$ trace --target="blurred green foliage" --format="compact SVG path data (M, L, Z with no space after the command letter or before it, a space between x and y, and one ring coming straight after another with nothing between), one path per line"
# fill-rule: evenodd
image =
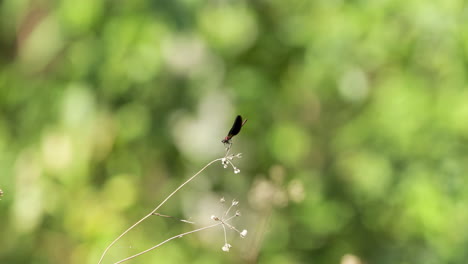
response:
M230 254L224 254L222 228L178 239L132 262L142 263L466 263L468 259L468 179L468 87L468 12L464 1L330 1L280 0L227 1L115 1L91 0L41 1L5 0L0 3L0 188L4 193L0 201L0 263L96 263L105 247L120 233L152 209L179 184L211 160L223 156L222 140L237 113L250 120L234 140L233 151L243 153L243 159L236 162L242 173L236 174L217 163L206 171L161 209L161 213L192 220L202 225L210 223L210 215L222 213L219 197L238 198L243 216L232 224L250 232L244 240L229 231ZM103 261L109 264L145 249L173 235L193 229L191 225L154 216L117 243Z

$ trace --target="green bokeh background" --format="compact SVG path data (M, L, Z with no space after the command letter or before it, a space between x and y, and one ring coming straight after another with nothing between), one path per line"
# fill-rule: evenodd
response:
M210 161L224 155L223 139L237 113L250 119L234 141L233 153L243 152L243 159L233 161L242 172L238 174L216 162L166 204L158 212L197 222L194 226L163 217L151 217L122 239L109 252L102 263L112 263L150 247L173 235L212 223L210 215L223 215L219 198L237 199L242 215L231 223L250 232L243 240L234 231L228 231L228 242L233 246L229 254L220 250L225 241L221 227L175 240L130 263L355 263L468 263L468 87L468 10L464 1L419 1L257 0L107 1L103 0L59 1L2 0L0 4L0 188L4 193L0 201L0 263L97 263L103 250L119 234L150 211L176 187Z

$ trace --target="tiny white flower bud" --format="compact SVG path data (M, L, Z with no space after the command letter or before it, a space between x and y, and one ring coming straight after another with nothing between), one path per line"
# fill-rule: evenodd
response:
M241 214L239 210L237 210L235 214L235 216L240 216Z
M219 218L217 216L213 215L212 214L211 219L215 221L219 221Z
M240 173L240 171L237 167L236 169L235 167L234 172L236 174Z
M232 246L230 244L226 243L222 248L223 251L225 252L229 252L229 250Z
M233 207L234 206L238 205L239 201L238 201L234 199L232 202Z
M240 236L241 238L245 238L248 232L248 231L244 229L241 233L240 231Z
M225 202L225 198L223 196L220 200L221 203L224 203Z

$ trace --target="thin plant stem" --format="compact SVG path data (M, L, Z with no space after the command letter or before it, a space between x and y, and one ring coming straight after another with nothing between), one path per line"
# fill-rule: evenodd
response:
M225 159L228 155L231 149L232 143L227 143L229 144L227 148L224 150L226 150L225 157L224 157Z
M223 223L221 222L215 224L197 229L184 233L174 236L150 248L136 254L132 256L126 258L114 263L114 264L118 264L127 261L136 257L144 254L159 247L164 244L174 239L183 237L183 236L197 232L211 228L212 228L219 225L223 225Z
M223 222L221 222L223 228L224 234L225 245L229 244L227 242L227 235L225 226Z
M146 215L126 230L107 246L102 255L98 263L99 264L101 263L104 257L110 248L119 240L131 230L149 217L151 216L163 205L176 193L183 187L190 182L208 167L214 163L220 160L222 160L222 158L218 158L210 162L206 165L199 171L183 183L178 187L169 195L154 209L148 214Z
M237 233L241 233L239 230L232 225L225 222L224 223L225 225L231 229L236 231Z
M153 215L158 216L164 217L167 218L171 218L178 221L185 222L183 223L195 224L195 222L183 219L179 219L179 218L167 215L165 215L158 213L153 213Z
M224 215L225 218L229 213L229 212L234 205L232 202L229 208L228 208Z
M177 235L170 238L150 248L131 256L114 263L114 264L118 264L127 261L144 254L159 247L168 242L176 238L180 238L186 235L201 231L221 225L224 231L225 246L226 244L227 246L227 238L226 227L224 226L228 225L230 228L240 232L231 225L227 223L229 221L238 216L234 215L230 217L224 220L220 219L216 221L220 221L219 222L215 224L197 229Z

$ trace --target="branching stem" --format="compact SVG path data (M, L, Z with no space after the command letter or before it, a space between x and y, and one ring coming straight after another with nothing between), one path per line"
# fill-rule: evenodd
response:
M148 214L146 215L126 230L107 246L102 255L98 263L99 264L101 264L104 257L107 253L110 248L119 240L131 230L149 217L151 216L163 205L176 193L183 187L190 182L208 167L214 163L223 159L221 157L210 162L206 165L199 171L183 183L177 188L169 195L154 209ZM146 251L141 252L141 254L146 253L146 252L155 248L158 246L163 244L170 240L172 240L174 237ZM120 263L122 262L138 255L138 254L131 257L118 262L116 263ZM202 229L201 229L197 231L204 230ZM178 235L177 237L181 236L182 235ZM205 229L209 227L204 228ZM197 230L192 231L193 232ZM190 233L192 232L187 232Z
M114 264L118 264L127 261L136 257L144 254L159 247L168 242L174 239L183 237L183 236L197 232L211 228L215 227L216 226L224 224L221 222L215 224L197 229L184 233L174 236L150 248L136 254L132 256L126 258L114 263Z

